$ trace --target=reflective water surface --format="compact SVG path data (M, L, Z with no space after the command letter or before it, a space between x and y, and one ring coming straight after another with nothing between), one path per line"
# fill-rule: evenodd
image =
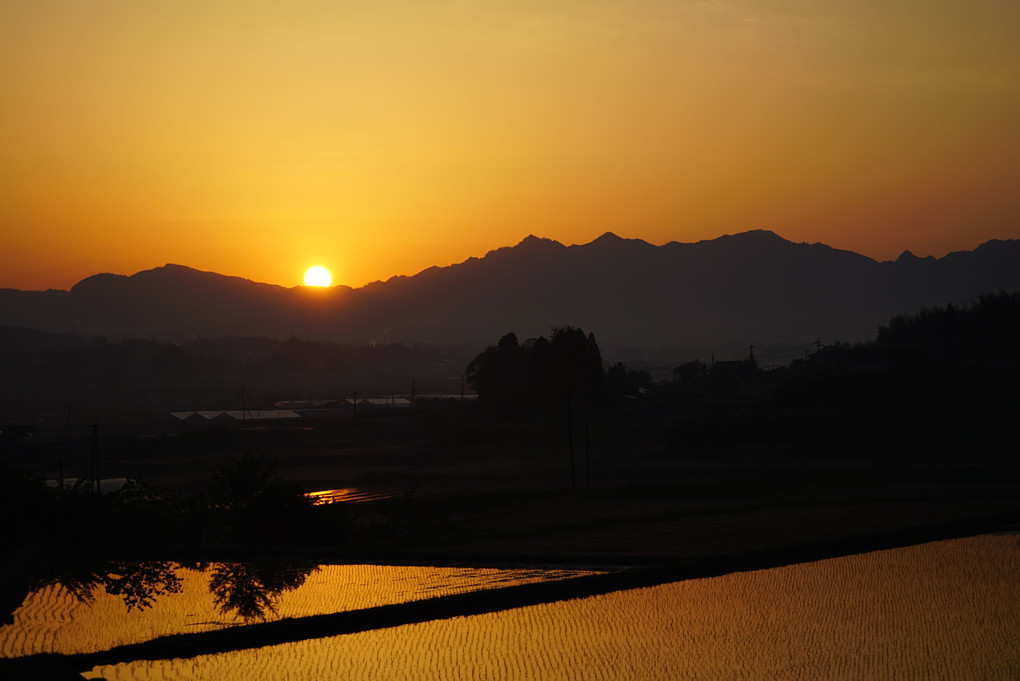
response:
M216 654L94 665L85 670L86 678L114 680L157 679L437 679L1020 679L1020 546L1016 535L986 535L707 579L698 579L473 615L439 619ZM237 611L226 611L210 593L210 573L180 567L181 591L160 599L160 616L151 616L156 608L126 610L125 599L102 591L89 609L63 587L48 587L31 596L17 612L14 624L0 630L4 654L108 647L125 638L135 640L174 630L230 627L252 628ZM370 605L535 577L493 571L488 583L482 570L325 565L305 575L301 586L274 595L272 619Z
M13 615L13 623L0 627L0 657L16 657L42 653L76 654L94 652L174 634L199 632L266 621L359 610L441 596L570 577L591 572L567 569L547 570L370 565L321 565L283 562L182 564L162 562L122 563L69 563L42 587L30 593Z

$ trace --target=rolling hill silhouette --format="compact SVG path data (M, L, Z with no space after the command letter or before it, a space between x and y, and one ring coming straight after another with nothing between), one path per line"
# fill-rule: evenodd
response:
M236 336L297 337L345 342L417 342L489 344L511 329L522 338L548 333L551 326L572 325L595 331L603 346L650 347L748 342L854 341L868 339L893 315L936 304L965 303L983 292L1020 290L1020 240L989 241L972 251L953 252L941 258L918 258L907 251L894 261L879 262L859 254L819 244L792 243L769 231L757 230L694 243L671 242L661 246L608 233L587 244L572 246L534 236L452 266L429 268L413 276L400 276L358 288L286 288L169 264L129 276L101 274L84 279L68 291L0 290L0 325L79 334L189 340L199 336Z

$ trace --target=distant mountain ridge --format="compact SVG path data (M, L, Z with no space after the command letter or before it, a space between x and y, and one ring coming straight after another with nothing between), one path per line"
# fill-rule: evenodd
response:
M406 342L490 344L511 329L521 338L547 334L551 326L574 325L594 332L603 346L653 347L748 342L852 341L869 339L893 315L936 304L965 303L986 292L1020 290L1020 240L990 240L974 250L920 259L907 251L894 261L879 262L865 256L820 244L792 243L769 231L756 230L693 243L672 242L659 246L607 233L587 244L570 246L535 236L454 265L429 268L413 276L399 276L357 288L287 288L170 264L129 276L100 274L82 280L69 291L0 290L0 325L82 334L188 340L200 336L298 337L351 343Z

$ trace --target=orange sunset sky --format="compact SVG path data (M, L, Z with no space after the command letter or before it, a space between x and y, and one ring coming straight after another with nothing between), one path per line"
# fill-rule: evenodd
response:
M569 243L586 243L606 230L656 243L693 241L756 228L772 229L789 240L819 242L889 260L906 248L925 256L972 248L990 238L1020 238L1020 3L1015 0L673 0L414 1L114 0L0 0L0 288L65 288L98 271L129 274L170 262L287 286L299 285L309 265L326 265L337 283L355 285L463 260L534 234Z

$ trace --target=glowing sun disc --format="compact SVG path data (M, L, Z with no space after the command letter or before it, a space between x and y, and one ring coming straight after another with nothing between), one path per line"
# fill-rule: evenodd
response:
M331 275L329 271L323 267L319 266L315 266L307 270L304 277L304 282L306 286L313 286L328 287L331 283Z

